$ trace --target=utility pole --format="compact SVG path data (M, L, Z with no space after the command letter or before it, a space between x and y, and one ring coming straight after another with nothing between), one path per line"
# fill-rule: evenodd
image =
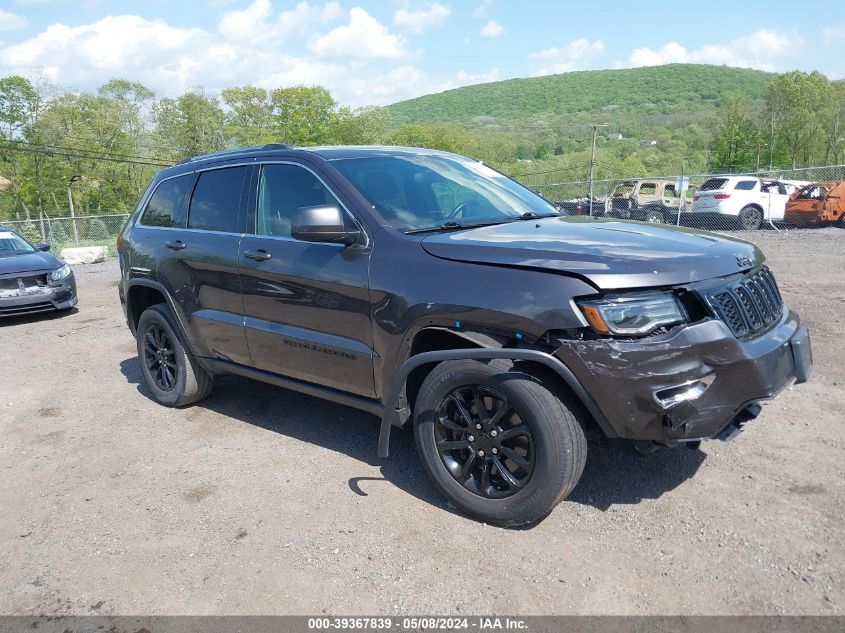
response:
M770 143L769 152L770 153L769 160L769 171L771 171L773 166L773 160L774 138L774 112L772 112L771 117L770 139Z
M596 147L597 131L598 127L607 127L607 124L593 123L592 145L590 165L589 188L589 215L593 216L593 183L595 175L595 163L596 165L595 157Z

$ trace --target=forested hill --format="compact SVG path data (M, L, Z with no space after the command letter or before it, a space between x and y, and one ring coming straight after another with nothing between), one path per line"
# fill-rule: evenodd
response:
M552 122L575 115L638 115L668 115L710 113L716 109L722 96L728 92L743 93L752 100L763 99L766 87L777 75L756 70L697 64L673 64L661 66L627 69L581 71L540 77L515 79L464 87L396 103L389 107L395 124L421 123L428 124L456 123L462 125Z

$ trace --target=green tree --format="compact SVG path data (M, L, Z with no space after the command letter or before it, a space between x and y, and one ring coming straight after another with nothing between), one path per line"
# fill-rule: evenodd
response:
M710 166L712 170L722 172L747 170L755 168L757 131L751 119L748 101L741 93L731 92L723 96L717 115L717 122L712 141L711 162Z
M792 71L779 76L770 84L766 94L766 114L771 118L776 135L783 139L790 157L791 165L795 168L800 157L807 156L819 127L818 113L822 110L830 83L826 77L817 71L806 73L799 71Z
M195 90L186 93L175 99L168 98L162 99L153 106L152 111L153 120L155 125L154 136L157 146L168 152L170 160L177 160L204 153L224 149L226 145L224 130L225 115L217 99L207 95L201 90Z
M353 110L346 108L341 108L338 113L338 121L336 125L336 133L333 135L338 143L350 145L377 145L384 144L389 138L390 115L388 109L383 107L366 107Z
M275 89L269 94L272 110L274 136L284 142L296 145L314 145L334 142L337 124L339 120L338 105L327 89L317 86L310 87L302 86Z
M226 135L231 144L251 146L283 141L275 136L273 129L273 107L267 90L254 86L244 86L224 89L220 95L227 108L227 113L225 119L225 127Z

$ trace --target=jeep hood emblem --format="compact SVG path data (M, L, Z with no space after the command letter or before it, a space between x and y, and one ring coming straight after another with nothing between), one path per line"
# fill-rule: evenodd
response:
M737 254L735 257L738 267L748 267L752 266L753 262L749 257Z

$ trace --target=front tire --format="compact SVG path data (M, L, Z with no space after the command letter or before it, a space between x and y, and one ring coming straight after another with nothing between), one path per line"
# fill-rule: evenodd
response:
M207 397L213 386L213 376L201 367L178 335L171 312L166 304L156 304L145 310L140 317L136 330L136 340L139 360L147 388L158 403L171 407L183 406L197 402Z
M747 230L757 230L761 227L763 219L762 211L757 207L748 205L740 211L739 218L739 222L742 229Z
M491 524L510 526L532 524L546 517L575 487L584 469L587 447L580 404L567 394L556 395L538 379L515 369L510 363L495 361L489 363L467 360L441 362L427 377L420 388L415 407L414 433L422 463L435 486L453 503L470 516Z

